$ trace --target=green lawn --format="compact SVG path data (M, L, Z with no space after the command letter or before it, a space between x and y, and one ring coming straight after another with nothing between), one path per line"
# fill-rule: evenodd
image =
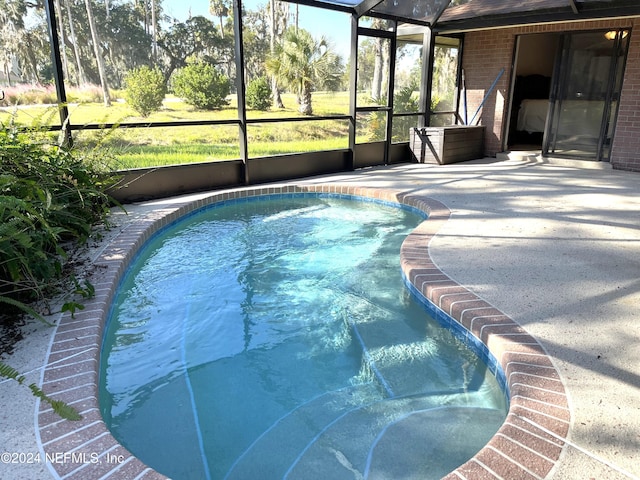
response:
M111 167L119 169L235 159L240 158L239 147L239 129L237 125L217 126L191 126L128 128L115 128L111 130L87 130L74 132L74 143L79 148L92 148L97 145L110 151L115 159ZM318 121L309 116L309 121L299 122L263 123L249 124L247 128L249 156L253 157L324 150L348 148L348 120L332 120ZM230 106L214 111L198 111L175 97L167 97L161 110L145 118L140 117L123 101L114 101L109 108L97 103L85 103L68 105L72 125L102 124L137 123L190 120L237 120L237 114L235 97L230 97ZM56 106L30 105L0 109L0 122L7 123L13 117L16 122L26 125L54 125L60 122ZM348 114L349 93L315 92L312 97L315 116ZM299 117L295 96L291 94L283 94L283 101L286 108L264 112L249 110L246 117L252 120L293 117Z

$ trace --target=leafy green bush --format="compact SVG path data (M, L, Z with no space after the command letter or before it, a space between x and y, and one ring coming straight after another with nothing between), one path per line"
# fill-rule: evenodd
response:
M0 123L0 297L1 313L11 319L14 312L22 311L43 319L28 303L56 291L57 283L65 276L64 259L68 257L68 250L88 238L93 224L99 221L105 222L110 209L111 200L105 192L117 179L107 174L100 166L106 164L104 150L76 151L60 147L51 141L51 137L34 129L21 133L13 122L7 127ZM64 419L77 420L83 418L74 408L61 401L50 398L34 383L29 388L33 395L50 404L54 411ZM25 385L25 378L10 366L0 362L0 376ZM92 296L95 288L88 282L82 287L74 277L70 293ZM82 305L68 301L61 309L72 313Z
M259 78L255 79L248 84L245 93L246 103L248 107L257 110L266 111L272 106L272 92L268 80L264 77Z
M394 99L394 112L403 113L414 113L419 111L418 100L415 93L419 88L415 85L410 85L395 92ZM375 140L380 140L386 137L386 112L370 112L367 131L370 137ZM392 135L393 141L408 141L409 129L414 126L417 126L415 117L411 116L407 117L398 116L393 119ZM381 105L386 105L386 98L380 98L377 103Z
M152 68L148 66L142 66L128 72L125 78L126 95L126 99L133 109L137 111L141 116L146 117L161 108L167 89L164 77L158 68Z
M44 297L53 287L62 275L66 253L62 245L66 242L87 240L93 224L106 221L111 202L105 190L116 181L101 166L105 155L101 149L84 152L77 151L57 146L45 134L34 131L20 132L13 126L8 127L0 126L0 303L20 306L19 302L27 302Z
M180 69L174 75L172 81L172 88L174 93L179 97L183 98L186 103L202 110L212 110L227 105L229 102L226 97L230 94L231 87L229 78L217 71L213 65L199 61L195 61Z

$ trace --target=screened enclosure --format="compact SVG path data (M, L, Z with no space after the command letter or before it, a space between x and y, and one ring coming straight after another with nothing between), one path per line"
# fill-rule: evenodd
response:
M408 143L412 127L468 124L462 67L464 28L500 24L507 21L545 21L550 13L535 2L519 5L497 0L337 1L306 0L294 3L271 0L54 0L30 3L19 0L5 0L7 8L1 20L3 41L0 122L50 130L60 141L78 148L104 148L112 154L111 168L124 173L122 198L144 198L223 186L240 185L414 160ZM577 10L594 17L625 2L557 2L556 19ZM544 147L553 152L575 149L559 131ZM598 148L607 153L610 143L606 127ZM553 119L563 126L562 107L557 104ZM612 99L621 86L620 74L612 83ZM605 113L612 120L615 112L609 106Z
M113 153L112 169L127 172L129 190L142 181L141 171L188 164L232 162L218 178L197 179L196 184L179 186L186 190L220 184L242 184L314 173L329 172L409 160L407 145L410 127L427 124L429 115L429 58L434 37L430 27L449 2L430 0L416 3L307 1L299 3L275 1L194 0L185 3L174 0L46 0L43 5L12 1L3 22L6 49L1 80L4 96L0 120L30 127L36 125L61 135L61 141L79 148L106 148Z

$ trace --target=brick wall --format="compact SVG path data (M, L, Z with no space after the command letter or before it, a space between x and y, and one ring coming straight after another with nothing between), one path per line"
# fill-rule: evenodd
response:
M626 170L640 171L640 19L635 19L636 30L631 34L623 85L622 89L611 158L611 162L614 168Z
M492 156L501 151L502 133L507 111L507 104L511 71L510 67L513 55L515 36L512 30L497 29L466 33L463 48L463 64L467 94L467 109L469 122L475 123L480 119L480 124L485 125L485 155ZM472 118L495 79L504 67L504 72L473 122Z
M492 156L502 151L502 139L505 131L509 105L509 90L513 73L511 66L513 58L516 35L553 32L582 31L601 29L638 27L631 37L618 118L612 149L611 162L615 168L640 171L640 19L616 19L527 26L488 30L466 33L463 54L463 62L467 92L467 108L469 121L475 113L488 90L503 67L505 71L479 113L480 124L485 125L485 155Z

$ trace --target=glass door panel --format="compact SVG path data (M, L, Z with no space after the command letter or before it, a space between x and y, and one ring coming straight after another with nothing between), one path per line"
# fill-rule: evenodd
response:
M388 96L390 72L390 62L391 42L389 38L358 35L357 105L358 113L356 120L357 143L385 141L389 114L389 101Z
M561 57L554 89L552 95L552 109L550 126L544 153L564 155L586 159L601 160L605 144L610 143L607 139L616 109L611 106L616 96L615 90L620 88L622 71L618 64L623 63L619 57L620 40L616 34L611 40L606 32L598 31L565 35Z
M392 143L408 142L411 128L419 125L421 117L424 117L424 110L421 106L421 85L423 66L424 33L420 32L412 35L403 37L399 35L396 44L396 57L393 86L394 90L393 98L392 133Z
M465 119L458 116L458 83L459 53L461 45L460 38L437 36L435 40L433 68L431 87L431 98L430 107L431 111L430 126L447 126L459 123L465 124Z

